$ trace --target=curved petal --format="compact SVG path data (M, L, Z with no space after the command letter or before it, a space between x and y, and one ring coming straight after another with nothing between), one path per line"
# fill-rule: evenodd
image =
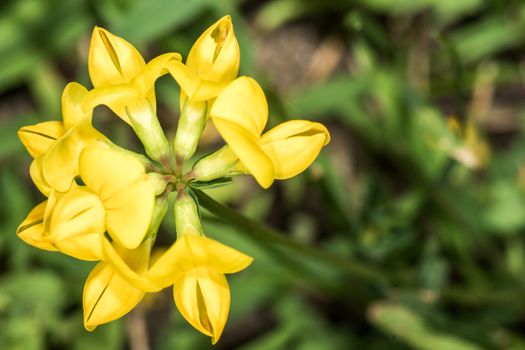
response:
M300 173L310 166L320 152L322 147L328 143L330 138L327 130L322 124L298 120L295 120L283 123L272 129L263 135L261 140L263 145L264 152L271 158L274 165L276 179L285 179L290 178Z
M230 303L230 293L228 284L224 275L205 268L197 268L187 272L175 283L173 291L174 299L177 307L185 319L194 327L201 332L212 337L212 343L215 344L222 333L227 319Z
M208 261L206 256L205 247L203 243L204 237L186 234L178 238L174 244L160 256L147 272L148 279L154 283L164 288L174 283L184 272L192 269L198 266L207 266Z
M108 231L112 237L122 243L126 248L131 249L138 247L143 240L146 234L152 218L155 199L154 188L145 175L144 177L129 185L129 187L104 200L104 206L107 212L106 226Z
M237 76L240 60L240 52L238 43L235 36L230 16L224 16L206 30L196 41L189 53L187 60L186 65L200 77L205 80L215 81L215 82L232 80Z
M79 159L79 172L82 179L87 186L100 196L103 202L119 192L125 189L133 183L145 176L145 168L141 162L129 155L113 149L105 148L85 148L81 153Z
M268 105L263 90L255 80L249 77L243 77L238 78L229 84L217 97L210 110L210 116L212 119L219 118L241 126L255 137L259 138L266 125L268 117Z
M199 102L209 100L217 96L224 88L228 86L229 81L221 81L217 82L201 79L197 74L182 63L177 61L172 61L168 67L169 72L179 85L182 92L181 102L185 100L182 96L186 95L191 101Z
M18 132L19 138L31 156L35 158L45 153L57 139L61 137L65 132L63 123L58 121L47 121L49 122L44 122L33 125L22 127Z
M98 197L92 192L85 187L75 185L66 193L60 196L51 214L49 222L49 234L47 238L54 243L57 248L62 252L78 259L95 261L103 258L101 240L105 230L105 211Z
M89 119L85 119L67 131L65 135L54 143L43 158L42 165L42 174L47 183L53 188L61 192L68 191L76 176L79 175L79 157L82 150L87 147L99 147L106 148L107 144L104 141L108 139L92 127Z
M150 240L144 241L138 248L131 250L124 247L115 242L111 243L106 237L102 241L104 256L105 261L109 262L119 273L123 277L132 285L137 288L147 292L156 292L165 287L160 287L150 281L146 276L152 244Z
M169 53L163 54L155 58L148 62L144 68L134 78L131 83L135 89L139 92L139 95L143 96L150 92L155 83L157 79L166 74L169 73L169 67L172 61L175 62L181 62L182 58L179 53L171 52L173 53Z
M227 319L230 307L230 289L224 274L208 269L198 269L198 282L202 295L202 302L205 306L205 313L212 330L212 344L216 344L220 337L226 324Z
M84 323L86 330L93 331L98 325L115 320L123 316L133 309L142 299L145 293L129 284L111 265L105 262L101 262L97 264L88 277L84 286L83 297Z
M129 249L137 248L144 238L152 218L155 201L154 187L149 181L143 165L137 160L130 156L111 149L87 148L81 153L79 165L81 177L86 185L98 195L106 210L106 223L107 229L111 236Z
M108 86L127 83L145 66L145 61L135 47L122 38L116 36L104 29L96 26L93 31L90 45L88 63L89 74L94 87Z
M327 129L323 124L306 120L289 120L291 121L284 122L280 124L263 134L261 138L263 145L268 143L296 136L307 136L324 135L324 141L323 146L328 144L330 141L330 135Z
M67 84L63 92L62 97L62 114L65 130L69 129L83 120L87 119L91 122L92 113L92 109L90 109L85 112L84 111L81 103L88 91L84 86L75 82L70 82L72 83Z
M86 94L82 101L82 107L84 111L92 110L99 105L106 105L124 121L131 126L131 122L126 112L126 105L130 104L135 99L140 98L139 93L131 84L122 84L120 85L108 86L100 87L93 89Z
M45 228L43 222L44 213L47 205L47 201L44 201L31 210L31 211L18 228L16 232L19 238L28 244L41 249L52 251L56 251L57 249L54 245L45 238Z
M45 179L42 172L42 165L43 157L41 156L34 159L31 164L29 169L29 173L31 178L33 182L40 192L48 197L52 190L51 188Z
M213 121L215 126L225 141L252 175L263 188L267 188L274 182L274 167L272 161L264 151L258 137L257 138L240 126L229 121L214 117Z
M207 238L205 243L209 261L209 266L216 271L222 273L236 273L246 268L253 262L253 258L213 239Z

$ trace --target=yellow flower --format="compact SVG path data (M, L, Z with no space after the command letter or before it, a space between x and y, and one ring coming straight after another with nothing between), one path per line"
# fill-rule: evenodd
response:
M41 249L52 251L56 251L59 249L49 241L44 238L46 231L44 223L44 215L47 204L47 200L42 202L33 208L24 221L18 226L17 233L18 237L28 244Z
M138 247L145 237L152 217L155 199L155 189L150 181L143 165L140 161L129 155L115 150L98 148L87 148L80 154L79 165L79 172L82 180L90 190L98 196L106 212L106 227L111 237L130 250Z
M216 177L219 171L242 172L252 174L261 186L265 188L269 187L275 179L284 179L292 177L304 171L315 159L323 146L331 140L328 131L322 124L303 120L294 120L283 123L270 130L261 136L268 120L268 107L264 93L256 81L248 77L240 77L231 83L217 98L211 108L210 115L217 129L231 150L241 162L234 163L229 150L220 150L222 159L222 165L216 167L217 172L213 173L208 172L214 167L206 163L210 160L216 162L213 155L198 162L192 171L198 180L209 180L211 176Z
M167 66L170 61L181 61L181 56L177 53L170 53L164 54L150 61L147 65L142 57L135 47L125 40L112 34L103 28L95 27L93 31L89 52L88 69L94 88L86 97L83 102L83 110L90 110L100 104L105 104L134 129L144 145L147 153L155 160L165 159L169 154L169 146L156 115L156 102L154 84L157 78L168 72Z
M148 272L148 278L160 286L165 287L174 284L173 293L176 306L187 321L198 330L211 337L214 344L218 341L226 323L230 305L230 290L224 274L239 272L252 263L252 258L236 250L226 246L212 239L197 235L189 234L183 234L170 249L157 260Z
M194 153L206 122L208 109L214 97L231 81L236 78L239 68L240 56L239 47L234 32L230 16L225 16L208 28L197 40L190 51L185 65L179 62L173 62L170 67L170 72L177 81L181 88L180 99L181 113L174 143L174 151L178 159L189 159Z
M60 193L52 191L48 200L41 203L33 209L19 227L17 231L18 236L27 243L41 249L52 250L58 250L63 253L82 260L100 260L102 256L101 238L105 230L105 212L101 202L96 195L84 186L73 185L67 193Z
M137 288L126 280L111 263L103 261L95 266L85 282L83 296L84 324L85 328L89 331L93 331L98 325L116 320L129 312L141 301L146 292ZM147 268L148 258L133 251L129 251L125 256L126 262L134 268L138 270L142 270Z
M91 112L84 113L81 106L81 101L87 93L87 89L77 83L70 83L65 87L62 97L62 106L63 122L51 121L21 128L17 134L28 151L34 159L30 168L30 174L37 187L48 197L52 189L62 192L69 190L74 179L78 174L78 158L82 149L86 147L106 147L109 142L106 137L92 127L91 122Z
M214 97L231 81L236 78L238 72L240 59L239 46L234 31L230 16L224 16L206 30L197 40L190 51L185 65L178 62L173 62L170 66L170 72L181 88L181 106L185 105L184 102L186 95L191 100L196 102L208 100Z
M218 341L226 323L230 305L230 293L228 284L224 274L239 272L252 263L252 258L203 235L200 222L197 206L193 198L184 191L179 191L175 204L175 214L178 239L151 267L146 274L147 279L160 288L164 288L174 284L173 295L177 307L185 319L198 330L211 337L213 345Z

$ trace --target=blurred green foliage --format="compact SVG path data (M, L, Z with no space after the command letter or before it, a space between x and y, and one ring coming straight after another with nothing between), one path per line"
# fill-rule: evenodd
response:
M87 50L93 25L103 26L137 46L147 59L172 50L186 55L197 36L220 16L231 13L242 52L241 74L255 75L266 89L273 119L310 118L328 124L333 140L310 170L293 180L280 182L264 192L249 179L236 179L232 185L210 190L210 194L302 242L375 270L385 278L380 281L349 273L311 257L259 241L206 213L206 230L213 237L254 256L254 265L231 280L232 307L226 331L216 349L430 349L434 350L525 349L524 323L525 261L525 115L523 49L525 45L525 6L521 1L441 0L275 0L271 1L155 0L5 0L0 3L0 342L0 349L139 349L133 342L133 318L146 321L150 346L155 349L211 349L208 339L187 325L177 313L169 292L142 302L142 312L88 333L82 327L81 303L82 285L92 265L27 246L15 236L16 227L41 198L28 179L29 160L15 133L23 125L60 117L60 94L68 80L88 85ZM165 77L157 86L161 122L173 131L178 113L178 88ZM98 126L125 147L138 147L127 128L103 108L97 111ZM174 236L174 224L167 219L161 235L167 244ZM200 151L217 140L211 135Z

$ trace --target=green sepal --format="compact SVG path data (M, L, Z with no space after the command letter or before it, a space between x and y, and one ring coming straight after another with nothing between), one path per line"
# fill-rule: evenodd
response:
M233 182L231 177L222 177L213 180L207 181L194 181L189 183L189 186L193 188L202 189L208 189L215 188L227 185Z

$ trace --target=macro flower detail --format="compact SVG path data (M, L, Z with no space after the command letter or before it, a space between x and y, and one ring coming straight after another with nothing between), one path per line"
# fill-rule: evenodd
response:
M211 119L219 132L239 161L232 157L230 150L220 150L222 159L218 161L215 154L201 160L194 168L193 174L197 180L205 180L213 177L226 176L231 172L251 173L263 188L268 188L275 179L286 179L294 176L305 170L315 159L323 146L329 143L330 136L326 127L319 123L302 120L293 120L280 124L262 135L268 119L268 105L263 91L254 79L247 77L240 77L230 84L217 98L210 111Z
M185 65L175 62L171 66L170 72L181 87L180 99L181 113L173 145L176 156L179 163L191 157L194 153L207 120L209 109L215 97L233 80L237 77L240 59L239 47L234 32L230 16L225 16L208 28L197 40L189 52Z
M226 324L230 303L230 290L224 274L236 273L244 269L252 263L252 258L238 251L205 236L200 225L197 206L192 197L180 190L175 207L175 213L178 238L173 246L157 260L148 272L148 276L151 281L162 287L173 285L173 296L178 309L187 321L197 329L212 338L212 344L217 342Z
M62 121L49 121L22 127L17 134L33 160L29 170L31 179L45 197L27 216L18 227L16 234L26 243L40 249L61 253L77 259L96 263L85 281L82 300L85 329L89 331L123 316L135 308L147 293L155 293L171 286L175 305L186 321L200 332L210 337L213 344L218 342L227 323L231 300L230 287L225 275L241 272L252 263L253 258L204 234L196 195L201 187L227 184L231 176L250 174L266 189L276 179L285 179L301 173L312 163L331 137L323 124L302 120L290 120L264 133L269 113L265 94L255 80L248 77L237 77L241 55L230 16L225 16L209 27L195 42L184 64L181 54L174 52L162 54L147 62L132 44L100 27L94 27L89 50L88 69L93 87L89 89L75 82L67 83L62 96ZM157 79L165 75L179 85L181 113L173 141L169 142L158 120L155 89ZM132 128L144 147L145 155L121 147L93 127L94 114L98 105L105 105ZM227 144L199 161L193 160L204 127L211 120ZM173 209L177 239L167 247L160 247L156 239L169 208Z
M81 106L81 102L87 92L86 88L77 83L69 83L64 90L62 97L62 108L63 122L52 121L21 128L18 134L29 153L35 158L31 166L31 177L41 192L47 195L53 190L64 192L69 189L74 179L78 174L78 159L81 151L87 147L108 147L109 141L106 137L91 126L91 112L84 113Z
M91 148L86 150L81 154L79 164L81 177L86 184L99 198L106 211L106 227L110 235L129 249L137 248L144 238L152 216L154 204L154 189L146 175L144 167L139 161L129 156L112 150Z
M90 77L95 88L89 94L83 104L84 109L90 109L95 107L99 104L105 104L110 108L123 120L131 126L144 145L147 154L155 160L165 160L169 153L169 146L156 115L156 99L154 85L155 81L162 75L168 73L167 66L171 60L180 61L181 57L176 53L168 53L160 56L146 64L143 58L132 44L100 27L96 27L93 32L90 47L88 64Z

